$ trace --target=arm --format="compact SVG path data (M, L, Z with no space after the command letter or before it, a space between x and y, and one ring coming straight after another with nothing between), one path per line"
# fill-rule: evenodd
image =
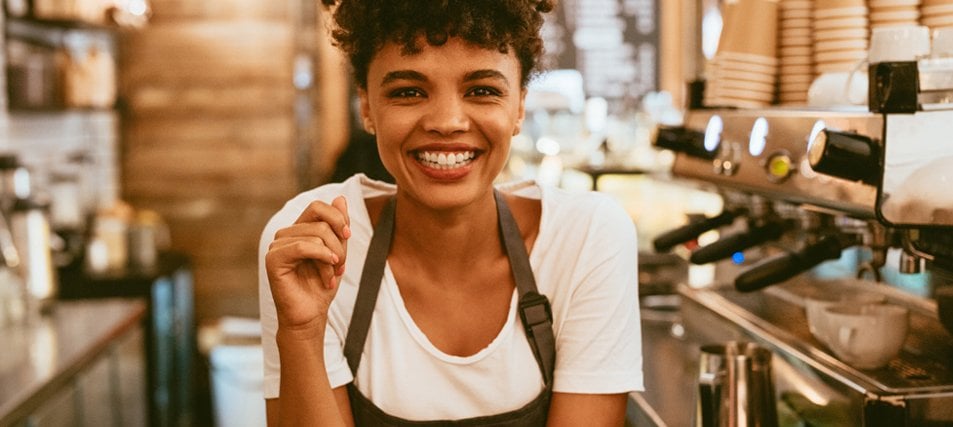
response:
M353 426L353 420L351 417L349 399L346 386L343 386L333 389L333 394L340 412L345 421L348 426ZM266 399L266 405L267 423L268 427L275 427L279 425L280 413L280 398L273 398L271 399Z
M349 403L339 408L338 397L347 395L332 390L326 374L324 355L324 339L327 326L328 310L337 290L343 270L346 254L346 241L350 234L345 198L339 197L330 205L320 202L312 202L292 225L277 231L264 257L267 278L277 315L277 329L275 337L280 365L280 398L272 400L267 404L269 425L313 425L344 426L351 425Z
M577 426L585 425L594 427L607 426L623 426L627 402L625 394L584 394L562 393L555 392L552 397L547 425L548 427Z

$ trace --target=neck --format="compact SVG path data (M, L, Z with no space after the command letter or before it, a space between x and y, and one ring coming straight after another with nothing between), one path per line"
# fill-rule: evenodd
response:
M395 229L391 253L405 255L413 259L413 263L432 272L446 271L450 274L458 274L462 271L470 271L478 260L494 259L505 255L500 240L495 199L492 191L488 191L486 196L471 204L447 210L433 210L409 198L398 195Z

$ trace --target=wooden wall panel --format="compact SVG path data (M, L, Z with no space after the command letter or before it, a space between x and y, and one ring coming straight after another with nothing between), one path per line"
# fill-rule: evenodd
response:
M125 36L121 45L121 91L123 110L122 175L123 197L137 207L157 210L170 225L173 247L190 255L194 266L196 309L199 322L207 322L224 315L257 316L257 249L260 232L270 216L297 191L295 173L294 89L291 83L295 47L294 20L288 1L252 0L153 0L154 17L147 29Z
M283 21L289 16L291 1L259 0L159 0L152 3L159 3L162 7L156 7L152 16L152 22L218 19L262 19Z
M257 271L255 265L246 263L238 264L234 263L225 265L220 262L204 263L201 259L194 262L195 268L195 283L216 283L214 287L207 286L196 288L195 297L197 301L201 301L201 309L203 313L228 314L243 314L257 316L258 309L257 284L250 288L248 277L257 277Z
M293 30L288 22L241 20L237 21L216 21L170 22L151 25L128 39L122 50L122 71L124 75L123 83L135 87L143 84L232 86L239 90L242 83L265 83L291 85L291 60L293 53Z

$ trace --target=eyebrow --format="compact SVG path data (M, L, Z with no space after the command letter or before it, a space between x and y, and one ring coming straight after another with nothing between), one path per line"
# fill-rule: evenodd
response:
M427 78L423 74L416 71L410 70L398 70L396 71L388 72L384 77L380 85L385 85L391 82L398 80L427 81Z
M422 82L427 80L426 76L419 72L411 70L398 70L386 73L380 85L385 85L394 81L401 80L405 80L418 81ZM507 85L510 83L504 74L496 70L488 69L482 69L467 73L464 77L464 81L468 82L483 79L497 79L502 80Z
M481 69L466 74L463 80L468 82L471 81L483 79L495 79L502 80L503 83L508 85L509 81L504 74L496 70L490 69Z

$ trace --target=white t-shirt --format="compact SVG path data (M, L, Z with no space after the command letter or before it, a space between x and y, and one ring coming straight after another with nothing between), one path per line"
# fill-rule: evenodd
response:
M277 230L292 223L312 200L330 201L343 194L348 200L352 236L349 241L346 270L337 295L330 308L325 344L326 367L332 388L354 381L360 391L387 414L411 420L457 419L502 413L522 407L538 395L545 385L516 310L516 291L512 299L507 321L498 335L487 347L468 357L452 356L439 351L417 327L407 311L390 268L387 266L355 381L342 352L372 229L363 199L396 192L394 186L357 175L341 183L325 185L303 193L288 202L265 226L259 250L260 307L265 360L264 396L271 399L279 395L280 365L275 337L277 326L276 311L264 267L264 255ZM553 314L556 355L553 390L557 392L607 394L643 390L641 340L637 282L637 246L635 228L625 211L607 195L589 192L571 192L524 183L501 186L501 190L541 200L542 209L538 235L529 256L539 292L550 298Z

